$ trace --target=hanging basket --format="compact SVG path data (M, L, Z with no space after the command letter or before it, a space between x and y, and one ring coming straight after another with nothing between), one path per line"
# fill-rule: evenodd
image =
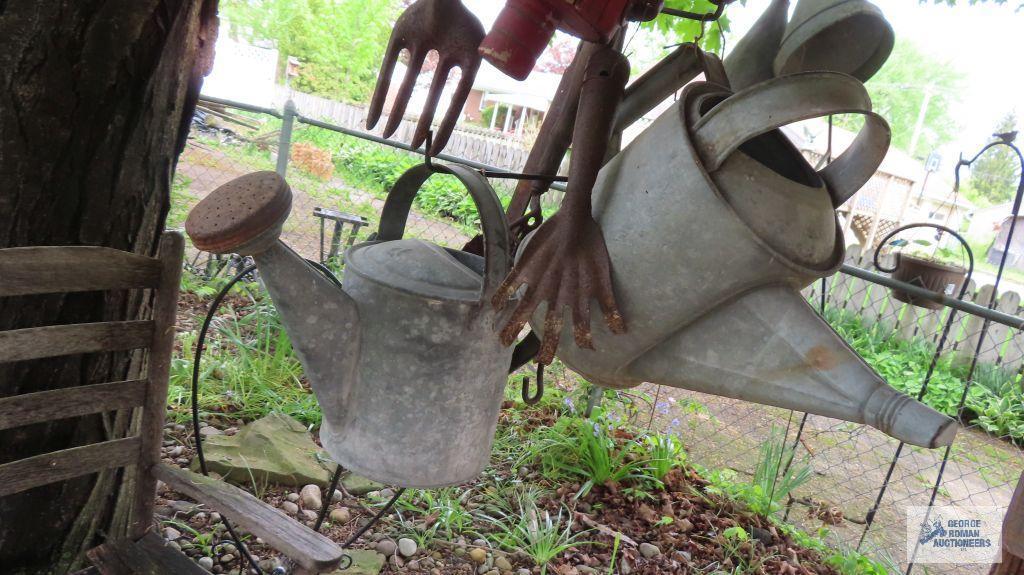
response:
M945 226L931 223L915 223L899 227L884 237L874 251L873 262L876 269L885 273L890 273L893 279L961 300L965 294L965 286L974 269L974 255L966 240L955 231ZM903 232L914 228L932 228L949 234L959 241L968 262L968 267L921 258L901 252L895 253L895 265L891 268L884 267L879 261L879 255L890 239ZM903 290L892 288L892 294L895 299L922 308L936 310L945 307L941 303L913 295ZM890 243L890 245L908 245L904 239Z
M903 254L899 254L895 270L891 273L894 279L950 296L955 296L959 293L965 282L968 274L967 269L961 266L953 265ZM892 294L897 300L928 309L940 309L944 306L941 303L915 296L905 291L893 289Z

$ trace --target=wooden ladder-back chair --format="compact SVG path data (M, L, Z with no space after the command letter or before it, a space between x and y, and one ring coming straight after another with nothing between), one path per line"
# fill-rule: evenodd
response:
M1022 474L1013 497L1007 511L1002 531L1002 562L992 566L991 575L1024 575L1024 474Z
M17 395L0 398L0 431L55 420L126 409L141 409L137 434L30 457L0 465L0 497L105 470L124 467L135 476L136 487L127 537L111 539L87 553L96 568L89 571L105 574L203 574L207 572L164 541L153 529L156 484L159 479L172 489L207 506L292 559L300 567L313 573L334 570L344 555L338 545L253 496L233 486L161 462L161 449L184 241L180 234L172 232L162 235L157 258L100 247L31 247L0 249L0 297L40 294L137 289L154 290L152 318L140 320L62 325L0 331L0 362L14 362L77 354L148 350L145 379L97 384Z

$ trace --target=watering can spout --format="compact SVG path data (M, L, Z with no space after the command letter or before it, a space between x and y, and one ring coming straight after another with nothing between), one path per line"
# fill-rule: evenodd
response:
M218 188L193 209L186 222L186 230L197 248L214 253L235 253L252 256L256 262L259 275L269 292L324 413L342 414L350 390L355 383L360 349L360 321L355 303L334 280L315 268L279 240L282 227L290 212L292 193L284 178L273 172L265 171L242 176Z
M931 448L951 444L956 432L955 421L890 388L802 298L794 288L779 285L751 291L707 314L636 361L628 370L630 376L644 380L871 425L893 437L911 444Z
M360 320L355 302L341 287L279 240L265 250L253 255L261 277L280 315L296 353L323 411L339 417L345 413L349 392L356 383L360 353ZM333 389L322 389L327 384Z

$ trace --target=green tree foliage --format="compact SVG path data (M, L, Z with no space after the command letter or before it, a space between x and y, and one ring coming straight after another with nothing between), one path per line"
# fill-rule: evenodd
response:
M1018 157L1010 148L1001 145L992 147L976 160L971 169L970 179L965 194L973 201L984 204L997 204L1008 201L1014 196L1019 180L1020 167ZM995 133L1003 133L1017 131L1017 116L1012 112L1004 116L996 126Z
M289 56L298 58L302 64L293 84L298 90L341 100L366 102L373 90L380 62L400 6L397 0L221 0L221 13L231 24L234 31L251 41L272 40L280 53L279 67L283 70Z
M644 23L643 27L660 32L668 43L690 42L700 38L700 44L705 50L721 53L724 33L729 31L728 10L727 7L719 20L703 24L698 21L662 14L650 22ZM716 6L707 0L666 0L665 6L698 14L715 12ZM745 0L740 0L740 4L745 4Z
M924 157L932 150L953 140L959 132L959 124L950 111L959 101L959 95L965 80L964 74L926 53L910 42L897 39L894 50L883 68L866 83L872 99L874 111L883 116L889 123L892 129L892 146L909 152L919 114L929 92L930 96L920 136L913 153L916 157ZM849 116L837 122L841 125L859 122L859 116Z

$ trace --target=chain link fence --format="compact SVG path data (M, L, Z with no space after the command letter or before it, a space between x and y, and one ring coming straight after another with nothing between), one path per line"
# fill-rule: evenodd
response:
M999 431L997 415L969 412L944 465L945 451L904 446L871 427L673 388L644 386L654 405L670 404L673 411L667 418L680 417L691 460L707 468L732 469L741 477L753 475L763 443L782 431L797 453L794 465L811 465L813 478L790 496L785 513L788 519L812 533L825 526L837 542L906 569L906 505L928 505L935 491L935 505L1007 505L1024 467L1020 438ZM283 240L304 257L339 266L346 246L367 238L375 229L392 172L423 160L407 147L320 120L299 115L289 103L282 112L219 101L203 101L175 174L168 227L181 227L189 209L211 191L234 178L260 169L286 173L294 195L292 213L284 229ZM951 309L927 311L895 300L887 288L839 273L804 290L808 301L836 325L855 324L858 341L850 341L858 351L870 346L897 345L930 357ZM971 382L973 394L997 394L1019 384L1024 358L1024 334L996 323L983 330L984 319L957 311L941 360L954 374L977 355L979 365ZM458 203L466 198L434 197L424 192L411 214L407 234L459 249L480 230L478 224ZM242 263L189 249L186 264L192 272L211 278ZM934 380L929 392L958 398L967 382L954 377ZM919 566L919 573L985 573L982 566ZM999 294L997 309L1010 314L1021 315L1020 296L1014 292ZM523 167L508 164L507 145L500 146L501 168L481 160L463 161L477 168L515 171ZM992 286L970 286L967 298L986 307L992 295ZM847 263L871 269L870 256L854 245L847 253ZM898 357L875 359L889 362L883 375L891 380L907 369ZM508 181L496 179L499 195L506 199L511 191Z

